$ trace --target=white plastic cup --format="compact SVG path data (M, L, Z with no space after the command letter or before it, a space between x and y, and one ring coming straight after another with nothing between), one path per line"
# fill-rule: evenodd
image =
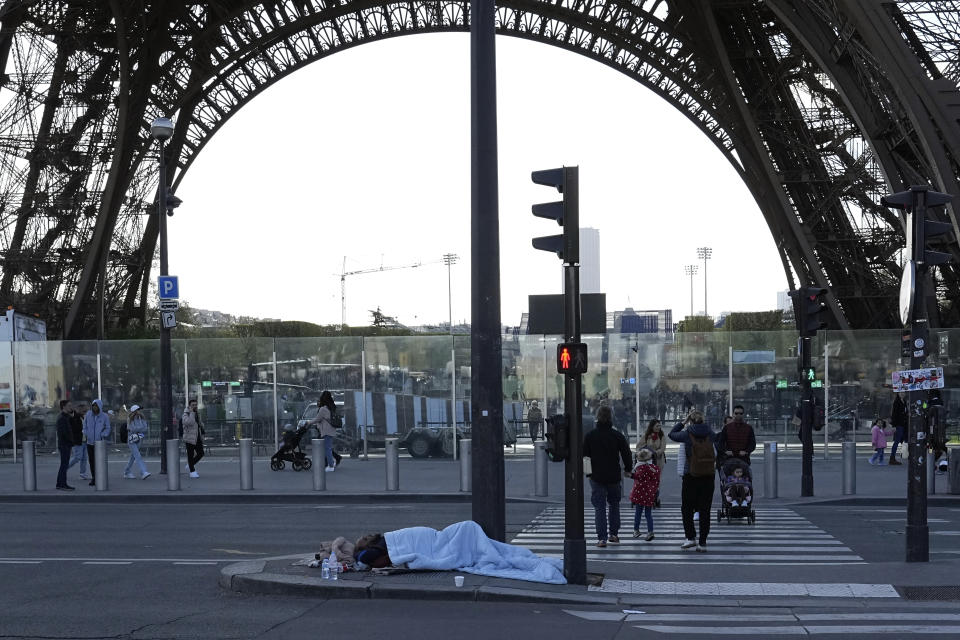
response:
M464 583L464 576L459 576L459 575L454 577L455 585L457 587L462 587Z

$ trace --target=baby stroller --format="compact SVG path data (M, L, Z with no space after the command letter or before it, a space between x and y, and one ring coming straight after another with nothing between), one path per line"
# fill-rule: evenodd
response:
M278 471L285 469L285 461L290 461L294 471L302 471L309 470L312 466L312 461L302 450L300 444L302 438L309 427L306 423L294 430L287 424L283 433L283 442L277 452L271 457L270 464L272 470Z
M718 523L725 519L730 524L734 518L740 519L745 517L751 524L755 522L756 518L753 502L752 475L750 465L743 460L731 456L718 464L718 472L720 479L720 500L721 506L717 511ZM728 497L728 489L733 483L728 482L728 477L733 476L736 469L741 469L745 480L743 484L750 499L746 500Z

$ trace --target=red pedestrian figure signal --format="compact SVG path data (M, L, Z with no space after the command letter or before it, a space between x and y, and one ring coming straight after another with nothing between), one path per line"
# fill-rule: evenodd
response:
M560 343L557 348L557 373L576 375L586 373L587 369L587 345L584 343Z

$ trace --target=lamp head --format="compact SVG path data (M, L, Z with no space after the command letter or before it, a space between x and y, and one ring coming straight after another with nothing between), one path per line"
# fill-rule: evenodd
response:
M162 142L171 138L174 130L174 125L171 119L164 117L160 117L153 120L151 124L151 136L155 139Z

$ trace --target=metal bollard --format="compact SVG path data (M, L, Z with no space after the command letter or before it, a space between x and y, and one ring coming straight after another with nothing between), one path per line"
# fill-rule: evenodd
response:
M472 471L471 469L472 461L472 439L460 439L460 492L471 492Z
M168 491L176 491L180 490L180 443L179 439L167 439L166 444L167 474Z
M325 454L325 443L323 439L313 438L311 442L312 455L313 487L316 491L326 490Z
M925 462L926 466L926 472L927 494L932 495L936 494L935 463L934 453L927 449Z
M842 445L842 491L843 495L856 495L856 444L853 442L844 442Z
M96 474L95 485L96 491L107 491L109 483L108 470L107 447L107 441L103 440L95 441L94 447L95 451L95 464Z
M24 491L37 491L36 463L35 456L35 441L29 440L23 440L22 445L23 485Z
M541 497L548 496L548 469L546 449L546 441L537 441L534 446L535 484L535 495Z
M949 449L948 464L948 480L949 492L952 494L960 494L960 447L953 447Z
M398 438L386 438L385 443L385 451L386 491L395 491L399 490L399 461Z
M253 490L253 478L252 474L253 468L253 457L252 452L253 440L250 438L241 438L239 450L240 458L240 462L241 490Z
M778 498L778 474L777 451L777 443L773 441L768 441L764 443L764 498Z

